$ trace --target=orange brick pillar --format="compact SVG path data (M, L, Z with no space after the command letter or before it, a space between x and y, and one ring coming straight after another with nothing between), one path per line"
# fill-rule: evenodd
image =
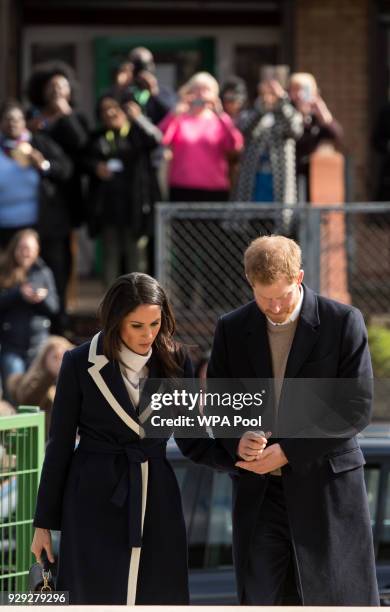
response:
M321 244L320 277L320 292L326 296L347 303L352 303L348 288L346 244L346 226L344 213L336 212L325 212L321 215L322 219L320 233ZM334 150L331 145L323 145L311 156L310 167L310 180L309 184L310 200L313 207L330 206L336 206L344 203L345 198L344 187L344 158L342 154Z

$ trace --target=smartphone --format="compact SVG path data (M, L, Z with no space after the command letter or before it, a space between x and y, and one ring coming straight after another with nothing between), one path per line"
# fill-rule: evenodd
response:
M301 86L300 95L300 97L303 102L311 102L313 99L313 94L312 89L309 83L306 83Z
M200 98L196 98L192 100L190 104L192 107L196 107L200 108L206 105L206 101L204 99Z

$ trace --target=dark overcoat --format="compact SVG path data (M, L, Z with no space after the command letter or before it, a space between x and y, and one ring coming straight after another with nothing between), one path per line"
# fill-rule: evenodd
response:
M328 438L318 439L287 438L278 440L289 462L282 470L282 481L297 568L299 585L304 605L321 605L350 606L379 605L371 527L363 471L364 459L356 437L344 438ZM286 378L341 378L372 379L372 371L366 331L362 315L357 309L319 296L305 286L303 303L285 373ZM272 378L272 365L265 317L254 301L220 318L217 327L208 372L209 378ZM242 601L245 573L256 520L261 517L261 509L268 478L244 471L233 477L233 548L239 595ZM360 429L368 424L371 410L371 397L367 395L352 399L345 407L346 414L351 411ZM234 459L238 440L221 440Z
M50 431L41 478L33 526L62 531L56 589L70 592L70 604L188 604L187 552L186 535L179 488L172 468L166 458L166 439L142 439L143 412L139 417L130 400L117 362L108 360L102 353L102 334L97 334L91 341L65 354L58 382ZM230 455L222 448L217 448L214 440L208 439L181 439L177 441L183 453L194 460L221 469L234 469ZM148 364L150 378L163 378L161 365L153 355ZM192 367L188 358L184 364L184 377L192 376ZM77 427L80 435L80 441L75 451L74 446Z

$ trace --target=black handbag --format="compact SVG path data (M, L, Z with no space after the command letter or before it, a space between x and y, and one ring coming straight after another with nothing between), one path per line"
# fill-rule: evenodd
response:
M43 550L41 555L42 563L35 562L31 567L29 571L29 592L49 592L55 590L56 562L52 563L48 560L45 550Z

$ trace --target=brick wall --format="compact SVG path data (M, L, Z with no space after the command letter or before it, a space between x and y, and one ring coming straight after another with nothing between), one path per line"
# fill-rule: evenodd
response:
M355 169L354 200L365 200L371 197L370 157L371 111L369 103L370 86L369 75L369 64L370 0L296 0L294 41L295 63L295 70L313 73L317 80L323 96L331 111L344 127L347 152L353 155Z

